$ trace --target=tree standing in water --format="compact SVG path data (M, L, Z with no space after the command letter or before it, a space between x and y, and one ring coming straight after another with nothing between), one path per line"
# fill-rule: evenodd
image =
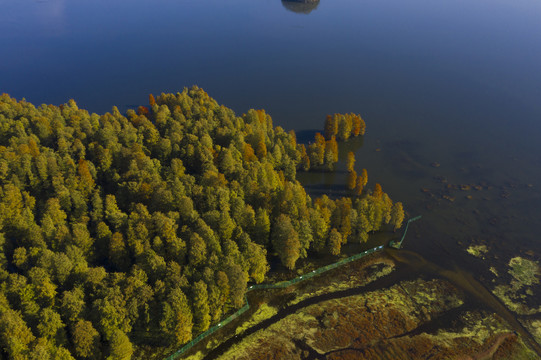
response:
M350 172L354 171L355 157L354 153L350 151L347 156L346 163L346 168L348 172Z
M356 188L357 183L357 179L358 177L354 169L348 173L347 182L347 188L350 190L352 190ZM362 190L361 191L362 193Z

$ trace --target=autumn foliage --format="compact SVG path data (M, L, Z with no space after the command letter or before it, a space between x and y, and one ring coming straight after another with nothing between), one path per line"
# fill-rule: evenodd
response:
M364 120L357 114L349 113L347 114L341 114L327 115L324 126L325 133L325 137L328 141L333 136L342 141L348 140L352 136L364 135L366 127Z
M128 359L142 346L166 346L184 344L243 304L248 282L263 282L269 270L268 258L276 255L286 269L294 269L297 261L314 252L339 254L344 243L366 241L368 234L387 225L398 228L403 218L403 210L381 190L358 197L332 200L325 196L313 200L297 180L296 170L313 168L332 169L338 158L338 141L348 135L365 133L354 115L333 116L330 137L317 134L314 142L307 146L298 143L293 133L274 126L271 117L263 110L250 110L241 116L219 104L200 88L194 87L178 93L149 96L150 109L143 107L121 114L116 107L101 116L78 108L73 100L60 107L49 105L35 106L23 100L19 102L5 94L0 96L0 301L0 339L3 357L21 359L35 357L57 359L88 358ZM353 186L366 185L366 171L348 184Z

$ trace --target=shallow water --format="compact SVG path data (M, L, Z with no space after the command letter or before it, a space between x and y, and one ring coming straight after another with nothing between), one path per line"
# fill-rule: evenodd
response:
M521 335L537 354L541 357L541 347L524 327L508 309L501 302L501 301L490 292L469 273L457 267L451 270L445 269L434 263L428 261L418 254L412 251L388 249L387 252L394 260L408 265L414 269L418 269L431 274L435 274L444 278L475 299L484 307L496 313L504 319L514 331Z
M541 70L541 2L530 0L431 1L425 0L321 0L314 10L297 13L278 0L155 0L8 1L0 0L0 91L35 103L61 104L73 97L81 107L102 113L117 104L121 110L147 103L147 93L175 92L194 83L206 89L212 97L241 113L252 107L265 109L273 116L275 124L300 131L310 139L314 129L322 129L325 114L337 112L360 112L367 122L367 136L341 145L343 158L347 151L356 151L356 169L368 168L370 187L378 180L393 199L404 202L411 217L422 213L423 220L412 225L406 246L434 261L468 270L488 286L488 266L502 267L517 253L538 260L541 246L537 232L540 227L541 175ZM312 194L341 193L346 179L342 163L335 174L301 174L301 179ZM484 262L463 252L470 243L487 243L495 255ZM470 185L470 190L453 190L462 185Z

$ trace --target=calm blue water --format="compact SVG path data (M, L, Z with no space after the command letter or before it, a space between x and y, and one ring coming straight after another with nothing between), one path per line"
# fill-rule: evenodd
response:
M266 108L278 125L298 130L321 129L325 114L337 112L361 112L369 127L363 144L351 142L342 147L357 150L357 169L368 168L370 180L378 179L393 199L404 201L411 215L425 214L423 222L415 227L420 239L412 240L411 248L444 258L450 250L455 261L470 267L474 261L466 255L455 255L464 244L486 242L502 254L521 253L533 247L539 256L541 165L541 2L530 0L439 0L323 0L307 15L288 11L279 0L97 0L57 1L0 0L0 91L36 103L61 104L73 97L80 106L102 114L116 104L121 110L147 103L149 93L174 92L196 83L212 96L240 113L250 108ZM343 184L345 176L340 174L303 176L303 182L317 190L319 184ZM482 190L453 190L453 185L482 184Z

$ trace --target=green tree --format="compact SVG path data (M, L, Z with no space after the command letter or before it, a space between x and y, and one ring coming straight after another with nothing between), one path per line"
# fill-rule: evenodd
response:
M298 238L298 234L291 223L291 219L286 214L281 214L274 223L271 235L271 240L274 250L278 253L283 265L290 269L294 269L296 260L300 257L300 243Z
M193 316L187 298L180 288L174 288L169 296L168 301L172 310L172 314L171 321L167 325L168 321L162 321L162 326L166 325L167 329L167 332L171 334L176 344L182 344L192 340Z
M72 340L76 356L79 358L94 359L99 359L101 354L100 347L100 336L97 330L93 326L91 322L81 319L73 324L72 335Z
M122 331L116 328L111 334L109 341L109 356L106 358L109 360L130 360L133 353L133 347L127 335Z
M246 290L247 281L248 277L239 264L235 263L229 263L225 268L225 272L227 276L229 283L229 301L231 305L235 308L241 307L244 303L244 297Z
M115 267L117 269L121 271L126 271L128 268L131 261L122 233L116 232L110 237L109 250L109 258L111 262Z
M65 322L69 324L75 324L78 320L83 312L85 308L84 293L80 287L77 287L72 290L67 290L63 292L62 298L60 303L61 313Z
M60 250L65 245L65 241L69 234L69 230L66 223L67 215L62 209L59 199L55 198L51 198L47 200L44 213L41 220L41 227L44 237L51 245L52 250Z
M266 210L262 208L257 208L255 215L255 223L254 230L252 238L259 244L265 246L269 243L270 225L270 220Z
M305 218L299 221L298 234L300 245L300 257L303 258L307 257L307 252L311 245L313 241L312 229L309 220Z
M315 133L315 143L314 141L315 148L315 152L316 156L313 162L311 157L310 159L311 161L314 165L323 165L324 161L326 146L325 138L319 133Z
M175 332L174 332L177 343L184 343L191 340L193 323L192 322L192 314L190 310L186 299L185 298L176 306L179 308L176 313L176 321Z
M250 242L249 242L246 248L246 253L245 257L249 265L249 269L248 272L250 277L257 283L261 283L264 279L266 274L270 268L267 262L266 255L267 252L263 246Z
M28 273L31 280L32 285L34 286L34 293L36 297L36 301L43 307L54 306L55 298L57 293L56 286L51 280L46 270L42 268L38 267L33 267Z
M395 231L401 227L405 216L402 203L401 202L397 202L393 204L391 212L391 223L393 226Z
M121 211L118 207L115 195L106 195L105 204L105 217L111 226L112 225L115 230L120 230L122 226L126 223L127 219L127 215Z
M193 233L190 237L189 246L188 260L191 265L192 266L196 267L202 264L206 258L207 253L207 249L205 241L197 233Z
M40 311L39 318L39 322L37 326L37 331L40 336L45 338L52 343L59 345L64 345L66 341L66 337L64 329L64 324L61 319L60 315L51 308L44 308Z
M9 357L15 359L23 359L27 357L29 353L29 345L35 338L31 331L26 324L19 312L9 309L0 311L0 340L2 347Z
M227 176L233 176L237 168L237 165L235 160L231 154L231 152L226 148L224 148L220 157L220 170Z
M193 316L194 324L193 329L195 333L199 333L207 330L210 324L210 316L208 300L208 296L207 285L201 280L194 283L192 290L194 295L192 296L193 302Z
M92 205L92 209L90 213L91 217L91 220L95 222L96 223L100 222L103 218L103 202L101 197L99 191L94 191L92 195L91 203Z
M173 288L162 305L162 313L161 315L160 326L163 332L173 339L173 343L178 345L186 343L192 339L193 317L191 309L186 296L178 286L178 284L173 284L178 287Z
M223 271L219 270L215 272L215 280L216 288L220 291L219 302L220 306L223 306L226 302L229 296L230 288L229 280L227 274Z
M178 261L184 258L186 251L186 245L184 241L177 236L177 225L174 219L171 217L159 212L152 213L152 221L157 234L158 234L164 243L166 255L165 253L166 258ZM216 241L215 239L210 239L210 234L205 233L207 243L212 243ZM198 231L201 232L201 225L198 226ZM198 219L198 222L203 220Z
M218 233L219 234L221 239L230 239L235 228L235 224L233 220L231 218L228 212L222 212L219 214Z
M325 248L327 236L329 228L330 219L330 215L327 209L316 208L310 210L310 224L312 229L313 237L313 248L318 252L322 252Z
M107 293L104 298L100 298L95 300L92 305L92 315L94 319L93 321L98 327L100 333L105 335L106 338L110 337L117 328L127 332L131 330L129 319L127 316L127 311L125 298L118 286L117 286L107 288Z
M333 255L339 255L341 250L342 238L341 234L334 228L330 231L329 235L328 244L329 252Z
M78 247L84 252L87 257L93 255L92 248L94 241L95 240L91 237L86 225L82 223L76 223L72 224L71 235L71 240L70 242L74 245Z
M136 203L134 210L129 214L126 242L128 248L132 256L137 257L141 255L146 251L150 250L150 230L152 226L151 220L151 216L147 208L142 203Z
M326 141L325 147L324 164L327 170L332 170L334 165L338 160L338 145L336 140L334 136L330 138L332 139Z
M341 115L338 118L338 125L337 138L343 141L344 141L348 140L351 134L352 130L352 122L350 116L346 115L347 116Z

